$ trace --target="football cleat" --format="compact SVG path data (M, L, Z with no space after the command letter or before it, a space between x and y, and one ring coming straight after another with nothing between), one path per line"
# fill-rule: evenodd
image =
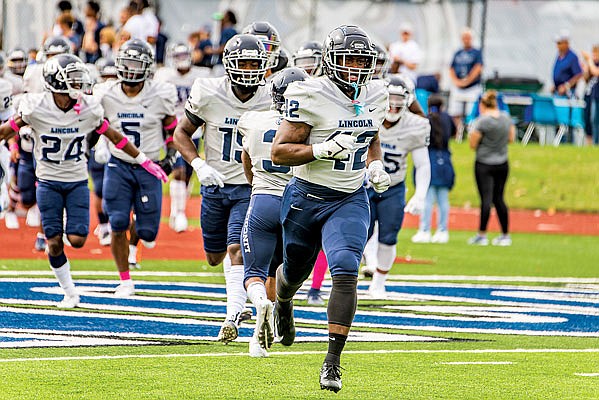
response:
M293 301L282 303L277 300L274 306L274 320L277 338L279 339L280 343L286 346L290 346L294 343L295 335L295 327L293 313Z
M57 304L57 308L66 309L70 308L74 308L78 306L80 301L80 297L77 293L72 295L65 295L62 301Z
M325 304L324 299L323 299L321 294L321 290L317 289L310 288L308 293L307 296L307 304L310 305L315 305L320 306Z
M237 339L238 335L238 328L235 322L230 320L226 320L221 327L218 335L217 340L222 342L226 344Z
M37 236L35 241L34 244L34 249L41 252L45 251L47 247L47 243L45 237L41 236Z
M129 270L139 270L141 269L141 265L139 263L135 262L129 262Z
M102 246L110 246L111 244L111 232L109 231L104 231L99 237L99 244Z
M141 238L141 243L143 244L145 248L149 249L153 249L156 245L156 241L146 241L142 239Z
M175 232L179 233L184 232L187 230L188 226L188 220L185 214L183 213L178 213L174 218L172 228Z
M326 362L324 362L320 371L320 384L321 390L328 390L332 391L336 393L342 389L342 386L340 366Z
M368 291L368 296L373 299L376 300L385 300L388 298L388 294L385 288L385 287L380 288L376 288L371 286Z
M20 225L16 214L14 211L7 211L4 216L6 229L13 230L19 229Z
M249 308L244 308L242 312L239 314L236 322L238 327L239 326L243 323L243 322L251 320L253 313L252 315L252 310Z
M249 345L249 353L250 357L261 358L268 357L268 352L260 345L259 340L255 335L250 338Z
M376 273L376 268L370 267L368 265L364 265L361 269L361 271L364 277L367 278L372 278L374 274L375 271Z
M115 290L114 296L118 298L124 298L132 296L135 294L135 288L132 280L125 280L120 283Z
M270 349L274 340L274 333L273 329L274 325L273 308L273 304L270 300L266 299L256 306L256 326L257 338L260 346L264 349Z

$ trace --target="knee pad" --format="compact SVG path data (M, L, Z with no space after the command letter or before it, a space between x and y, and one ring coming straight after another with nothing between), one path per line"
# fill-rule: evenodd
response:
M328 323L351 327L356 309L357 303L357 276L349 275L337 275L332 277L332 288L327 309Z
M328 264L332 275L355 275L357 276L362 254L352 250L342 249L334 251L327 251L327 258Z
M130 220L129 213L119 212L113 212L109 214L109 220L111 227L112 231L116 231L117 232L121 231L125 231L129 228L129 224Z

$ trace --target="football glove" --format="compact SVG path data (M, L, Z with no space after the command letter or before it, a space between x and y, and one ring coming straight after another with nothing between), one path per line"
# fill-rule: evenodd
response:
M422 198L418 197L415 195L411 197L411 198L406 205L404 209L404 211L413 215L419 215L423 212L425 204L425 200Z
M312 145L313 156L317 159L343 159L347 158L349 154L357 148L356 143L356 137L350 135L340 134L332 139L324 142Z
M170 175L173 169L173 167L177 159L177 150L174 148L167 148L167 152L165 157L161 160L158 163L163 170L167 175Z
M383 193L389 188L391 181L389 174L384 170L383 162L379 160L375 160L369 163L368 172L369 180L374 190L378 193Z
M168 181L168 176L164 172L160 166L148 158L144 153L140 152L135 158L136 162L149 173L158 179L165 183Z
M215 169L208 165L205 161L198 157L191 161L191 165L195 171L201 184L207 186L217 185L220 187L224 187L224 176L219 172Z

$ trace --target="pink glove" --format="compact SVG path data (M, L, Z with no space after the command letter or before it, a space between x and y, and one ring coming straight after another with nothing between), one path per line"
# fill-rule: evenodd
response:
M147 159L141 163L140 164L143 168L158 179L165 183L168 181L168 177L159 165L155 163L149 159Z

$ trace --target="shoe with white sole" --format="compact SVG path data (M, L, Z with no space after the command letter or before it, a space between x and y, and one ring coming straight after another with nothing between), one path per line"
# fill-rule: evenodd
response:
M267 350L262 347L259 342L258 338L254 335L250 338L249 345L249 353L250 357L261 358L268 357L268 353Z
M6 228L10 230L15 230L19 229L20 225L16 214L14 211L7 211L4 216Z
M77 293L72 295L65 295L62 301L57 304L57 308L66 309L70 308L74 308L78 306L80 302L80 297Z
M112 237L111 236L111 232L109 231L103 231L99 237L99 244L102 246L110 246Z
M372 278L375 272L376 272L376 268L375 267L371 267L367 265L363 265L361 269L361 272L365 278Z
M132 296L135 294L135 288L132 280L125 280L120 283L115 290L114 295L115 297L120 298L124 298Z
M448 243L449 239L449 233L446 231L439 231L438 229L432 237L430 241L432 242L430 243L436 243L443 244Z
M38 208L36 204L34 206L28 209L26 219L26 225L30 227L39 227L41 223L41 216Z
M221 327L218 335L217 340L222 342L226 344L237 339L238 335L238 328L235 322L230 320L226 320Z
M482 246L487 246L489 243L488 239L486 236L482 236L477 234L477 235L469 239L468 242L469 245Z
M156 241L150 241L140 240L142 244L143 244L145 248L149 249L153 249L156 245Z
M421 231L419 230L413 237L412 235L411 241L414 243L430 243L431 241L431 236L430 232L426 231Z
M377 300L384 300L388 299L388 294L385 288L385 287L380 288L376 288L371 286L368 291L368 294L370 298Z
M273 304L270 300L264 299L263 301L256 305L256 328L257 336L256 334L260 347L266 350L271 348L274 338L274 327Z
M187 230L188 226L188 220L185 214L183 213L178 213L174 218L173 225L172 223L172 228L175 232L179 233L184 232Z
M41 252L45 251L47 247L47 242L45 236L41 234L38 234L34 243L34 249Z
M512 241L510 236L508 235L502 235L497 237L492 240L492 245L495 246L499 246L503 247L510 246L512 245Z

